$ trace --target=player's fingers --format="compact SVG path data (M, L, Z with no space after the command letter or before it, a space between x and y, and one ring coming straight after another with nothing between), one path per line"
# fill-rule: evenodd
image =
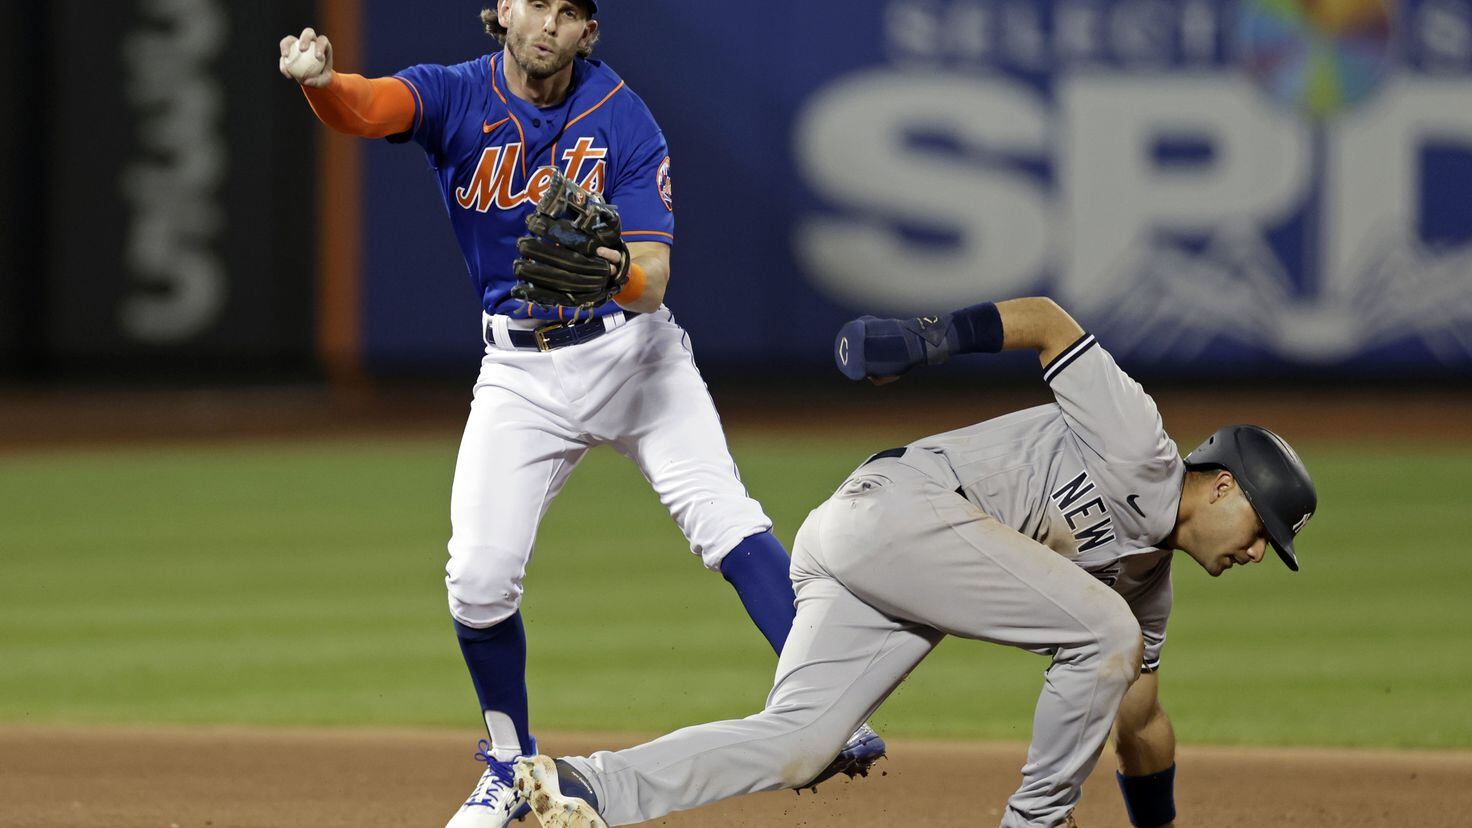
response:
M307 27L302 32L300 36L300 50L304 52L311 48L311 43L316 39L317 35L313 28Z
M297 44L297 36L289 35L282 38L279 44L280 55L284 58L288 56L291 48Z
M317 58L324 60L328 59L331 53L331 43L327 37L325 35L317 37L315 51Z
M283 46L283 52L278 59L278 70L282 76L289 79L293 79L288 68L290 61L290 49L294 49L296 41L294 36L286 39L291 41L289 46Z
M598 256L607 260L615 266L619 265L622 260L622 255L619 251L609 248L600 246L595 250Z

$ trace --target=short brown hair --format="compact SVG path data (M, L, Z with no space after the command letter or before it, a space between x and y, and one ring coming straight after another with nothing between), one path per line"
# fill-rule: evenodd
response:
M506 43L507 29L500 24L495 6L484 8L480 15L486 33L503 45ZM578 50L577 56L585 59L590 57L599 39L601 33L595 33L588 45ZM590 8L584 3L578 2L583 8L586 15Z

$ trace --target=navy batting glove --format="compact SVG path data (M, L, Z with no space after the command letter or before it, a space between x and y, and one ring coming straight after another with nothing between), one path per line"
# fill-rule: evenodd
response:
M838 333L835 343L835 360L840 371L851 380L861 380L870 377L893 377L901 375L920 364L941 364L952 354L952 346L948 341L947 332L950 328L950 315L904 319L882 318L866 315L845 324Z
M995 304L987 302L959 309L951 313L906 319L884 319L866 315L847 323L840 329L835 344L835 359L840 371L850 379L898 377L919 364L935 365L945 362L952 354L995 353L1002 350L1004 336L1000 315Z

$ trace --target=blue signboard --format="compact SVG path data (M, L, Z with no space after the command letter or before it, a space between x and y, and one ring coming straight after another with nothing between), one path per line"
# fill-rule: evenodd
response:
M838 324L857 313L901 315L1039 292L1054 296L1137 371L1208 376L1265 372L1465 376L1472 365L1472 113L1472 7L1467 0L1241 0L809 0L801 4L762 0L731 8L673 0L610 0L598 51L649 104L672 146L679 234L667 303L691 332L703 365L824 366ZM364 311L371 368L407 364L475 364L479 313L423 157L412 148L377 145L368 153L369 241ZM416 62L455 62L495 47L478 29L479 3L441 2L438 15L383 0L366 2L367 71L383 74Z

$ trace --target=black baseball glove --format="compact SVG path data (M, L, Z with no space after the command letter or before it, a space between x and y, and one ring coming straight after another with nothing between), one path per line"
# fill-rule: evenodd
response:
M518 281L511 291L511 296L536 305L590 309L606 302L627 282L630 263L627 247L621 237L621 221L616 207L604 201L599 194L586 191L565 177L559 169L549 167L551 179L548 189L526 221L529 233L517 241L519 257L513 264L513 272ZM600 246L622 253L621 263L617 266L596 254Z

